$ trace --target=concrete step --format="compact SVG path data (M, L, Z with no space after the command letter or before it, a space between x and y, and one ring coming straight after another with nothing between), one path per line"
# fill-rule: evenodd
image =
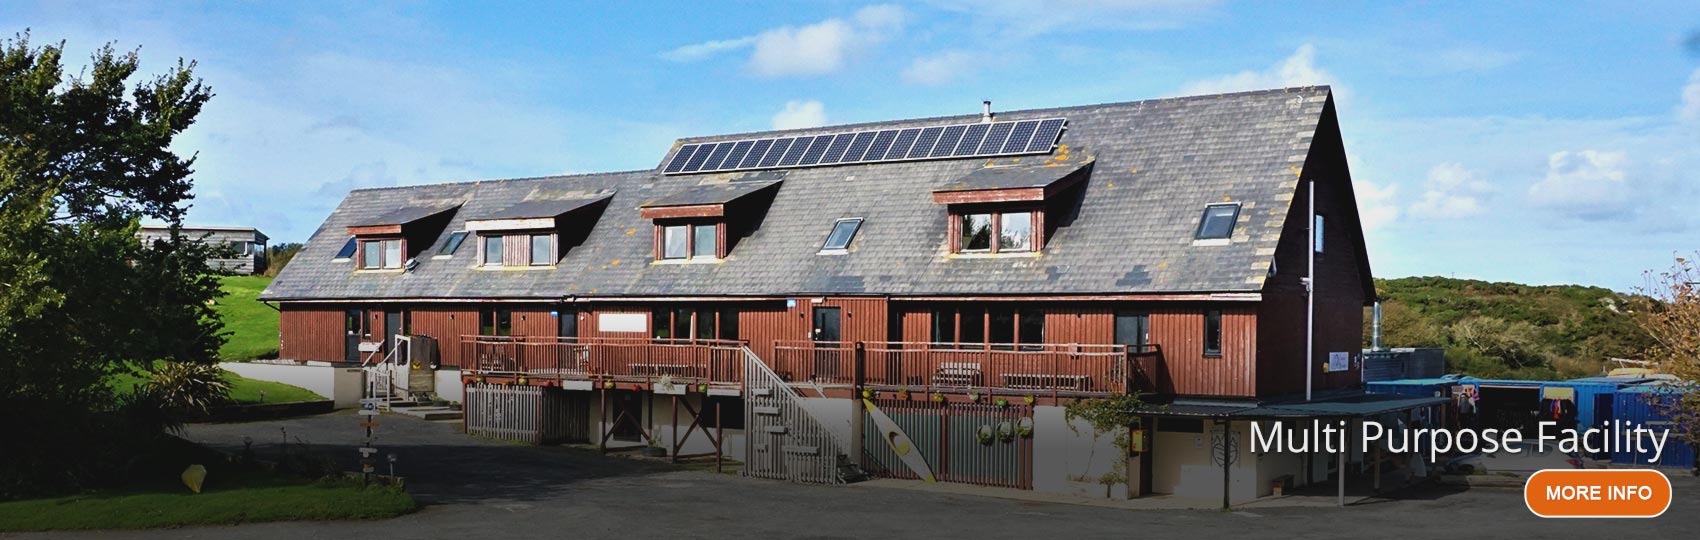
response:
M418 407L392 408L392 412L415 417L430 421L443 420L455 420L463 418L462 411L457 410L446 407L426 406Z

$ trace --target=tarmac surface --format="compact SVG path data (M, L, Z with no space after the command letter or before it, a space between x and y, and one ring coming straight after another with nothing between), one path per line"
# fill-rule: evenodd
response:
M1141 510L871 486L816 486L750 479L704 470L602 455L577 448L537 447L480 440L460 433L458 424L385 415L376 446L398 455L397 469L423 507L418 513L383 521L289 522L160 530L0 534L0 538L208 539L372 539L693 538L746 537L781 538L1154 538L1633 538L1693 538L1700 529L1700 478L1672 476L1676 499L1663 517L1637 520L1543 520L1525 509L1519 489L1414 487L1386 499L1373 499L1343 508L1269 507L1227 512L1208 510ZM325 415L256 423L192 425L187 432L191 439L221 448L240 449L247 436L261 458L276 454L285 435L352 464L363 435L352 412Z

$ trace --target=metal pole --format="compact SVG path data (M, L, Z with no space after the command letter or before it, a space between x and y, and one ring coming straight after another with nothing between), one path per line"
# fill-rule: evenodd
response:
M1337 502L1338 506L1343 507L1347 504L1345 502L1346 480L1347 462L1349 458L1350 435L1350 419L1344 423L1342 430L1343 435L1341 449L1337 466L1338 490L1337 495L1338 499Z
M1305 279L1305 292L1307 301L1306 312L1306 349L1304 362L1305 376L1305 399L1309 402L1312 398L1313 376L1315 356L1314 351L1314 302L1316 238L1315 180L1313 178L1307 185L1309 220L1307 227L1309 233L1308 246L1308 268Z
M1231 467L1230 456L1230 423L1226 420L1219 420L1218 423L1222 429L1222 446L1221 457L1223 468L1222 509L1226 510L1230 508L1230 471Z
M723 428L722 404L717 401L715 405L716 432L715 437L716 456L715 467L715 472L718 474L723 472L723 447L724 443Z

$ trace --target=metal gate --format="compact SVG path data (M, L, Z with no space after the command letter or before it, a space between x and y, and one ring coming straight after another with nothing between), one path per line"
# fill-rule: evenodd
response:
M989 404L876 399L864 424L864 454L867 472L876 476L917 480L916 466L926 467L938 481L1024 489L1032 489L1033 419L1032 406L1012 404L1001 406ZM883 414L901 431L901 437L894 437L884 431L872 415ZM917 452L924 464L910 464L906 460L916 459L908 452ZM901 456L895 447L911 446Z
M799 396L755 354L744 347L745 417L746 441L745 472L747 476L807 483L834 484L845 483L840 470L844 446L834 439L831 431L805 409Z
M532 386L509 386L474 383L465 387L463 416L466 433L476 436L538 444L550 444L566 442L589 442L589 404L588 393Z

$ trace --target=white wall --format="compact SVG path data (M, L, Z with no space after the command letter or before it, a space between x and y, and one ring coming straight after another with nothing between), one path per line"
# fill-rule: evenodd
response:
M1083 420L1075 420L1071 429L1063 407L1037 406L1034 410L1033 463L1033 490L1043 492L1063 493L1091 497L1105 497L1106 489L1098 480L1105 474L1113 471L1118 462L1126 464L1126 456L1114 444L1116 433L1097 434L1090 424ZM1125 479L1109 488L1109 497L1120 499L1128 498Z
M1159 419L1153 447L1153 491L1157 493L1169 493L1179 497L1216 501L1221 500L1223 467L1213 460L1213 435L1221 428L1214 421L1204 420L1204 433L1170 432L1161 430L1162 420ZM1235 435L1238 458L1229 469L1230 500L1236 502L1248 501L1268 492L1268 485L1259 486L1259 459L1250 453L1249 422L1234 422L1230 429Z
M435 393L439 398L453 402L464 403L464 385L461 375L461 371L456 369L440 369L435 372Z
M345 368L324 366L260 363L224 362L220 366L243 377L292 385L307 389L327 399L334 400L336 408L348 408L357 407L363 394L363 374L359 368Z
M807 412L822 423L826 429L830 430L837 442L847 450L852 440L852 416L854 403L851 399L833 398L814 398L800 397L799 401Z
M674 441L673 416L673 395L655 394L653 398L653 410L648 404L640 407L643 417L639 420L645 428L653 427L652 435L662 446L670 449ZM679 406L677 431L679 439L685 441L679 452L683 455L713 454L714 446L700 425L694 433L689 431L692 421L690 409ZM610 428L613 421L612 417L604 418L597 390L584 391L590 395L588 409L590 430L588 442L593 445L598 443L602 434ZM722 429L725 440L722 446L722 456L731 461L742 461L744 457L744 430ZM713 410L703 410L703 397L700 393L678 397L682 401L688 401L692 408L707 415L713 415ZM731 418L734 414L741 417L744 413L743 409L726 408L723 412L723 418ZM609 446L629 446L633 444L644 444L641 438L638 442L609 440ZM713 428L706 428L707 434L712 436Z

